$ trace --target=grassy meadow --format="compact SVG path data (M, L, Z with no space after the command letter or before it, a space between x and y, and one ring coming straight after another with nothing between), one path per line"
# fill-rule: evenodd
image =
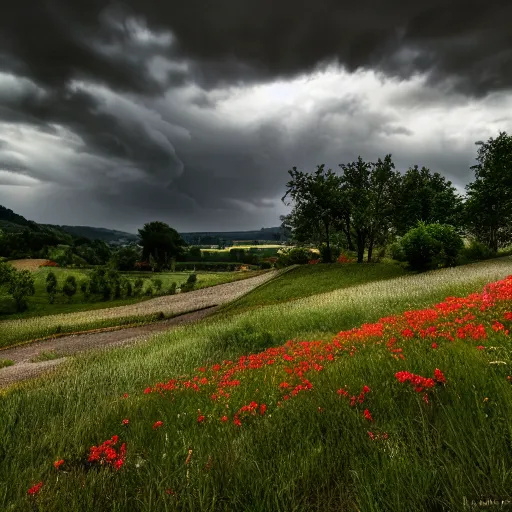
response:
M466 510L473 500L512 499L511 358L508 330L512 327L512 280L465 300L446 299L483 291L483 286L512 274L511 257L456 268L365 283L216 318L155 336L145 345L83 355L46 377L3 392L0 402L0 510L205 511L400 511Z

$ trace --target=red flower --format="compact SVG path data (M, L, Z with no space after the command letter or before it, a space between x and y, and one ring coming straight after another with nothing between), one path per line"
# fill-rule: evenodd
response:
M443 373L437 368L436 368L434 372L434 379L438 382L442 383L446 383L446 379Z
M163 422L161 421L156 421L153 426L153 429L156 429L162 426L163 426Z
M433 342L435 343L432 343L432 349L437 349L438 347L437 343Z
M476 347L478 351L479 350L484 350L485 348L484 346L480 345Z
M265 414L267 408L266 404L261 404L259 408L260 410L260 414L263 415Z
M64 465L64 460L58 460L53 463L53 464L56 469L60 469L59 468L63 463Z
M205 420L205 416L203 415L199 415L197 419L198 424L199 423L201 423Z
M122 422L123 425L128 425L129 423L129 419L123 419Z
M367 409L364 410L364 415L367 420L369 421L373 421L373 417L371 415L369 410Z
M371 392L370 391L370 389L366 384L363 388L362 392L365 393Z
M127 399L129 397L128 393L124 393L122 397L122 398Z
M148 394L151 393L151 387L147 387L144 391L144 394Z
M375 436L372 432L368 431L367 433L371 440L375 440Z
M429 402L427 393L425 393L423 397L423 400L426 401L424 402L428 404Z
M226 422L228 421L228 417L224 415L221 419L222 422Z
M40 490L43 485L43 482L39 482L31 487L27 492L30 495L34 495L38 494Z

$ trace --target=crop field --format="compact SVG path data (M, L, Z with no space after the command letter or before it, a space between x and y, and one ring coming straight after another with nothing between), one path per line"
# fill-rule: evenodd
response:
M81 356L60 370L29 385L5 391L0 404L0 510L60 510L208 511L227 510L324 511L355 510L400 512L467 509L467 504L491 497L512 500L512 457L510 419L512 408L510 331L512 320L512 270L511 257L450 269L389 279L276 304L160 334L144 345Z

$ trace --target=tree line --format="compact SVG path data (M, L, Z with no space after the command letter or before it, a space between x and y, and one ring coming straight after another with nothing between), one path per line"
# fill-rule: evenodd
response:
M288 171L291 178L281 201L292 206L291 214L281 217L283 228L290 230L294 243L322 245L323 262L332 262L332 245L357 252L357 262L363 262L365 251L370 262L376 247L385 247L421 224L425 225L436 224L452 226L459 235L478 241L494 253L512 243L512 137L501 131L498 137L490 139L486 142L478 141L477 164L471 167L475 175L474 180L465 187L465 195L458 194L452 183L439 173L415 165L402 174L396 170L390 153L374 162L365 162L360 155L355 162L339 165L341 172L337 173L320 164L314 173L301 172L295 167Z

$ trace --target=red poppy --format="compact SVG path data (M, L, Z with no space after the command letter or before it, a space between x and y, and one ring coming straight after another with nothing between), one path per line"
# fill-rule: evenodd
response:
M30 495L34 495L38 494L40 490L43 485L43 482L39 482L31 487L27 492Z
M163 422L161 421L156 421L153 425L153 429L156 429L162 426L163 426Z

